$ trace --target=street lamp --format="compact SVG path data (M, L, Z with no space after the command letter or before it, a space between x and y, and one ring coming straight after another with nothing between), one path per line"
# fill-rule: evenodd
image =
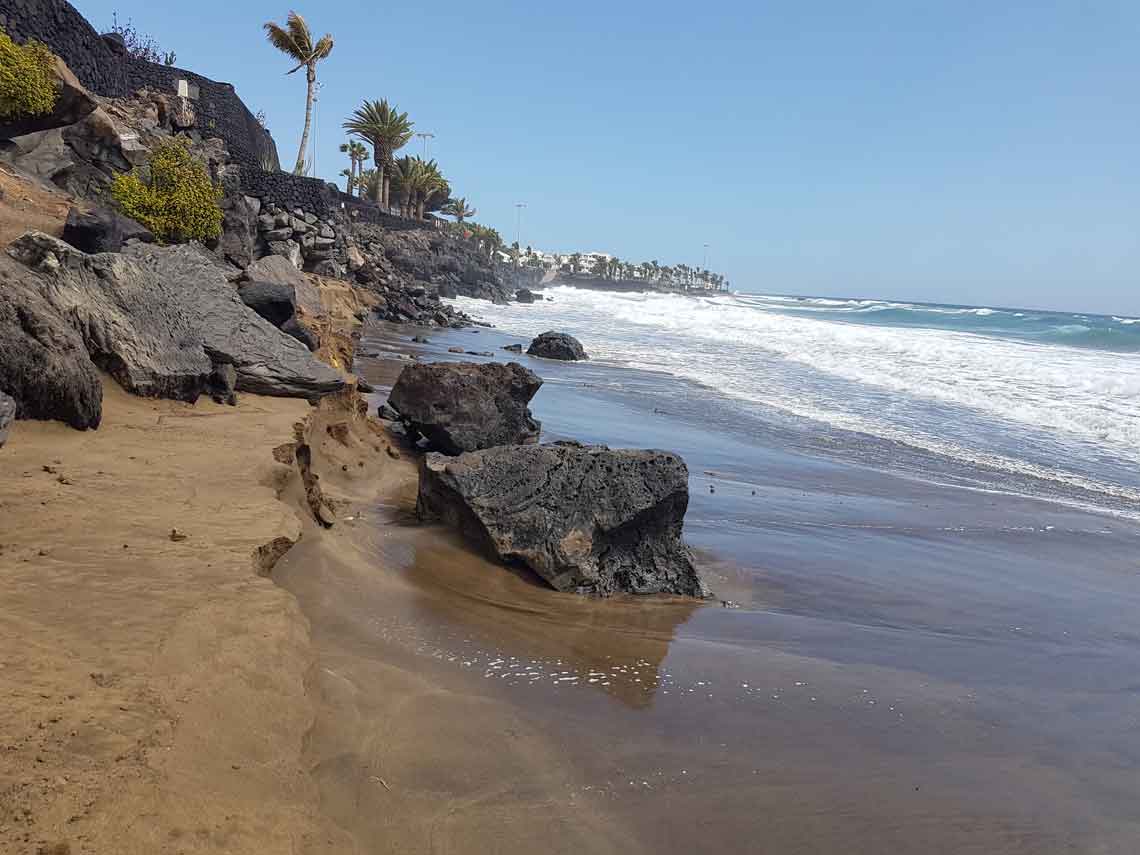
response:
M419 132L414 135L423 141L424 160L428 159L428 141L435 138L436 134L429 132Z
M527 207L527 203L523 202L516 202L515 206L517 210L516 221L516 241L521 247L521 221L523 209Z

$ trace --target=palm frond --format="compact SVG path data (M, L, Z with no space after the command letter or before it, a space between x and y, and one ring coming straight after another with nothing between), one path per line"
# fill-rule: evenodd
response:
M287 27L293 41L303 53L306 58L313 55L313 44L311 34L307 23L303 17L294 11L290 11L287 17Z
M296 60L303 61L305 54L300 46L295 42L291 33L274 22L266 22L263 27L266 32L267 40L277 49Z

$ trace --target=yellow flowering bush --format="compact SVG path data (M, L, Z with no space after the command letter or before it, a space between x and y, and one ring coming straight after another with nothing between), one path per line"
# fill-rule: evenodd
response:
M223 216L219 203L222 194L220 189L214 186L204 165L191 155L187 142L172 139L157 147L150 157L147 176L138 171L116 175L109 191L122 213L147 227L161 243L195 240L205 241L220 236Z
M16 45L4 31L0 28L0 119L47 114L54 108L58 95L54 70L54 56L43 43L33 40L22 46Z

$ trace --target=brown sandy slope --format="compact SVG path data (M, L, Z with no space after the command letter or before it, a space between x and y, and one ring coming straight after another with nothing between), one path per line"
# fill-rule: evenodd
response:
M303 682L310 663L308 626L291 596L257 573L256 549L276 538L299 536L299 514L276 498L278 489L296 475L293 467L274 461L271 449L293 438L294 424L312 411L304 401L244 397L236 409L201 401L196 406L134 398L107 380L102 429L84 434L55 423L18 422L0 456L0 741L0 853L23 853L67 843L71 853L286 853L301 847L340 849L336 834L324 829L315 809L315 789L299 764L303 738L314 716ZM187 536L173 541L172 528Z
M6 166L0 163L0 238L0 248L5 246L28 230L37 230L60 237L72 199L67 195L15 174Z

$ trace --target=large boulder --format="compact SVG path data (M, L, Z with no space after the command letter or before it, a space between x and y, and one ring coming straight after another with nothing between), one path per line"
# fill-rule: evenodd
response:
M0 391L0 449L4 446L8 437L8 430L11 423L15 418L16 414L16 403L14 399Z
M29 232L12 243L7 252L37 275L31 278L41 296L78 332L93 362L113 375L125 388L137 394L191 401L210 389L216 366L230 364L236 370L236 389L252 393L312 399L344 387L341 374L314 359L305 347L249 310L225 279L225 270L214 257L196 245L161 247L138 243L127 247L122 254L86 254L43 233Z
M608 595L620 592L641 594L664 593L705 597L706 593L681 534L688 503L688 470L682 458L669 452L649 450L612 450L606 447L563 443L539 446L496 447L451 458L431 453L421 461L417 513L424 519L441 518L502 561L524 563L557 590Z
M588 356L581 343L574 337L564 333L549 331L541 334L532 341L527 351L529 355L545 358L567 361L587 360Z
M529 289L523 288L516 291L516 302L530 304L535 303L535 295Z
M389 397L389 404L398 412L409 431L425 437L433 449L451 455L495 446L537 443L541 426L533 417L527 405L542 384L541 378L517 363L452 363L414 363L403 369Z
M243 278L244 282L238 286L244 302L278 327L300 310L302 314L312 317L323 313L319 292L306 275L287 259L277 255L269 255L254 262L246 268Z
M96 366L92 363L81 336L40 292L42 284L37 276L0 254L0 390L15 399L15 416L19 418L58 420L78 429L97 428L101 418L102 389Z
M293 318L296 310L295 293L292 287L284 284L271 282L243 282L238 285L238 293L243 303L274 326L280 328L288 321Z
M104 252L119 252L128 241L133 240L149 243L154 242L154 235L146 227L114 210L103 206L98 206L86 211L73 206L69 211L62 235L64 241L89 254Z
M223 198L223 229L219 248L224 257L237 267L246 268L254 262L258 237L257 221L261 206L261 200L241 194L232 194Z
M36 116L19 116L0 121L0 138L10 138L76 124L92 113L98 106L97 102L61 59L55 56L52 74L57 96L54 106L48 113Z

